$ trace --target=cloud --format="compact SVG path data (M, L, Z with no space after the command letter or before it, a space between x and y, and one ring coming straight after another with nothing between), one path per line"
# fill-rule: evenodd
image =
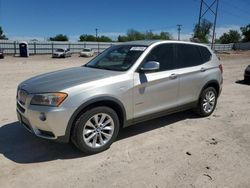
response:
M240 32L241 34L240 27L241 26L235 25L227 25L223 26L217 27L215 33L216 31L216 38L218 38L224 34L222 33L226 33L230 31L228 30L236 30Z

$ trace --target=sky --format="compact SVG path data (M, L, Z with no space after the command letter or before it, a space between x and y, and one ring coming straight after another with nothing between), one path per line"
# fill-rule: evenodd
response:
M170 32L174 38L177 38L177 24L182 24L181 39L186 39L190 38L195 24L198 20L199 12L200 0L125 0L121 1L117 0L37 0L0 0L0 25L3 29L6 36L12 40L29 40L33 39L44 40L57 34L66 34L71 41L77 41L80 34L95 34L95 28L98 28L98 34L108 36L115 40L118 35L122 35L126 34L127 30L132 28L142 32L151 30L156 33L163 31ZM240 30L240 27L250 23L250 0L239 0L235 1L227 0L219 0L218 16L216 32L218 38L223 33L229 31L229 29ZM205 18L212 19L211 14L207 14ZM214 0L205 0L209 4Z

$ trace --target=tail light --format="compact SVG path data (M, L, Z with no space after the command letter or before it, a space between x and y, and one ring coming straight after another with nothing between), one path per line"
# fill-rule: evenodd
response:
M223 72L223 67L221 63L219 66L219 68L221 72L222 74Z

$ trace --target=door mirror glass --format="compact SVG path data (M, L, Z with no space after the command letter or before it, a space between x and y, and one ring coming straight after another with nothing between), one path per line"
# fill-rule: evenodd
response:
M155 61L149 61L147 62L142 66L140 70L144 72L147 71L145 72L150 71L155 71L159 70L160 66L160 63Z

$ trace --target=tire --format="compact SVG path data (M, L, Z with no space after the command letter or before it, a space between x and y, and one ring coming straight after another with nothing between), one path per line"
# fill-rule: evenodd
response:
M113 109L103 106L99 106L101 107L96 107L89 109L81 114L76 121L73 128L73 133L71 139L75 146L83 152L87 154L94 154L105 150L109 148L111 144L115 141L119 131L119 119L116 113Z
M210 116L212 114L216 107L218 95L217 92L214 87L208 87L203 90L200 96L197 107L194 110L199 116L204 117Z

